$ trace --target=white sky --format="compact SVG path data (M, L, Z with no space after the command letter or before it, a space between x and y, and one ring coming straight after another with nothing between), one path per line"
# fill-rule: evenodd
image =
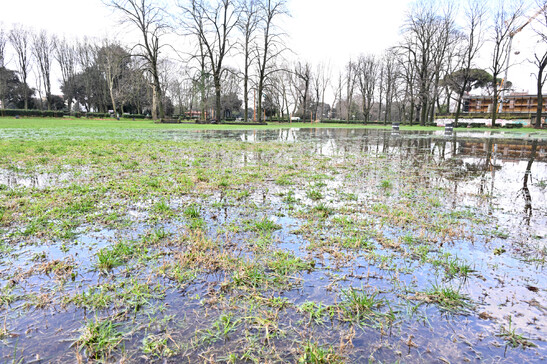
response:
M355 59L360 53L371 53L380 54L383 50L396 43L410 0L287 0L292 17L286 21L285 30L289 35L288 44L295 53L294 58L317 64L321 62L331 63L334 77L350 58ZM105 6L101 0L1 0L0 9L0 22L9 29L13 23L23 24L36 30L43 29L61 36L74 37L81 37L85 36L98 37L108 36L123 39L128 37L127 32L119 24L111 9ZM516 64L511 68L509 78L514 84L517 90L523 90L535 93L535 78L530 74L535 72L535 68L526 61L533 47L531 27L515 37L515 49L521 50L519 55L512 54L512 63ZM488 44L483 47L483 63L478 66L487 67L487 55L489 48ZM15 59L8 59L8 67L15 68Z

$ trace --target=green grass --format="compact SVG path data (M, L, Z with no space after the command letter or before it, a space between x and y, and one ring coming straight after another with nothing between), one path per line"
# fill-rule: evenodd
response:
M512 319L509 315L509 322L508 327L501 326L500 333L495 336L502 337L506 341L506 345L515 348L520 347L524 348L531 347L537 347L534 343L530 342L529 339L520 334L517 334L515 329L512 326Z
M342 363L344 362L343 357L338 354L332 346L324 345L320 345L316 342L308 341L303 346L301 349L302 353L298 360L298 364L327 364Z
M110 320L106 319L102 320L96 318L93 320L89 320L81 330L81 335L76 341L77 346L85 351L86 356L92 359L105 360L119 345L123 341L122 334L118 329L120 325L119 324L115 324Z
M251 222L248 225L248 230L253 231L261 232L263 233L272 232L278 230L282 228L282 226L274 222L267 218L263 218L262 220Z
M306 192L306 195L310 200L315 201L320 200L324 198L323 194L319 191L315 189L311 189Z
M221 315L212 325L212 328L206 330L203 335L202 340L208 343L212 343L221 340L226 340L230 334L236 330L240 322L240 319L235 319L231 313Z
M340 295L342 301L339 305L346 319L352 321L361 321L375 317L379 315L378 309L386 305L387 303L384 299L378 298L378 292L367 293L366 291L352 288L342 290Z
M320 302L318 303L311 301L306 301L298 307L299 311L308 315L309 319L308 323L312 322L316 324L320 325L325 323L325 316L329 315L332 311L330 307L325 305Z
M459 311L470 307L469 298L458 289L450 286L445 286L434 284L431 288L427 293L429 299L436 303L441 308L447 311Z
M158 358L163 357L169 357L175 354L176 352L168 346L168 338L162 335L155 335L151 334L144 337L141 349L144 354L151 355Z
M185 216L192 219L196 219L201 217L200 208L195 204L193 204L189 206L183 212Z

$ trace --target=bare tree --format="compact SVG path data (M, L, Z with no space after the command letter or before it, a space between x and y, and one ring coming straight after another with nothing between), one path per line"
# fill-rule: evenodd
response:
M293 98L292 85L292 75L287 65L282 65L279 72L273 75L274 79L273 85L277 90L278 95L280 100L279 104L281 111L281 117L286 116L288 121L290 121L291 112L290 111L290 106L296 104L296 100Z
M486 12L486 8L484 0L468 0L467 6L465 10L466 23L465 32L464 45L461 54L461 62L462 66L461 71L461 83L459 86L457 98L457 105L455 119L455 125L458 124L464 94L468 88L471 80L471 71L474 66L474 62L484 42L483 35L483 25Z
M65 96L69 112L72 110L72 106L74 89L73 84L76 71L77 57L76 49L73 45L68 43L66 39L57 41L55 53L55 57L60 67L65 92Z
M346 120L351 120L353 97L357 76L357 71L356 73L357 68L356 64L350 60L346 66L346 72L345 76L346 80L345 84L346 86L346 90L347 116Z
M11 30L9 34L9 40L17 55L17 65L19 74L24 87L24 106L25 110L28 109L28 101L29 97L28 92L29 89L27 84L28 74L30 70L30 46L31 36L29 31L22 26L16 25Z
M362 110L365 123L366 122L370 121L370 114L374 99L375 90L377 81L377 76L379 64L373 55L359 56L357 64L357 78L362 100Z
M256 51L258 62L258 79L257 83L258 99L258 120L262 120L262 104L265 85L268 77L277 71L274 61L278 55L286 49L282 41L283 33L279 31L274 21L278 18L287 13L285 0L261 0L259 9L260 19L260 26L262 33L261 46L257 47Z
M449 2L443 10L443 12L437 23L437 30L434 35L433 58L432 92L431 96L432 100L429 104L429 121L433 123L435 116L435 103L437 106L437 110L441 108L440 101L440 80L444 78L450 69L455 57L451 57L454 55L453 49L457 48L458 43L461 42L462 36L455 28L454 9L453 4Z
M231 35L232 31L236 28L238 19L238 10L235 6L235 0L217 0L210 4L202 0L190 0L188 5L179 4L185 15L188 19L186 26L198 39L200 44L203 48L203 53L208 60L213 77L216 98L215 113L216 122L221 122L221 85L223 74L225 70L224 62L226 57L230 52L233 46Z
M90 72L93 68L96 60L97 46L88 39L84 38L83 40L78 42L76 46L77 58L78 64L83 73L82 75L85 92L86 95L91 95L93 92L93 87L94 83L92 78L94 73ZM87 112L91 111L91 107L89 98L79 99L80 105L82 104Z
M159 118L163 119L165 115L163 103L163 95L160 80L159 62L160 52L163 45L160 43L160 39L165 33L168 27L167 23L164 18L165 13L163 4L150 0L108 0L107 5L111 6L122 14L124 21L132 24L138 29L142 36L141 40L133 49L135 55L145 60L145 68L151 77L152 95L152 118L157 120L159 108Z
M431 2L422 0L416 3L407 17L404 47L408 50L409 59L416 71L417 93L419 104L416 111L419 115L420 125L425 125L431 83L432 57L433 38L436 30L435 23L437 18L436 11ZM412 96L414 88L414 83L408 83L409 90ZM411 119L414 111L412 107L411 114Z
M39 81L43 86L46 98L46 102L48 110L51 110L51 76L52 58L55 48L55 38L48 35L43 29L42 31L34 36L33 41L33 53L37 62L40 80Z
M310 88L312 80L312 76L311 65L307 62L303 64L300 62L298 62L295 67L294 72L294 88L298 96L298 104L300 107L302 118L304 121L308 114L309 103L310 97Z
M312 73L312 88L314 96L316 102L314 103L312 112L316 120L318 119L319 101L320 103L321 97L321 88L322 90L321 80L320 65L318 65L315 72Z
M343 78L343 74L340 72L338 76L338 81L337 83L333 85L332 90L334 94L334 98L332 108L331 118L333 118L334 113L336 104L338 103L337 119L341 119L342 111L342 93L344 85Z
M97 61L105 78L107 84L113 112L118 115L117 98L115 94L117 82L121 78L123 71L123 65L129 61L129 55L123 47L117 41L111 41L107 39L103 39L101 47L98 51L98 57Z
M430 0L418 0L413 6L408 14L404 27L404 37L401 54L405 54L405 61L402 65L406 74L406 93L410 102L410 118L412 123L415 111L422 126L434 117L436 103L439 108L439 85L442 74L446 72L448 62L450 62L448 55L455 33L453 4L449 2L441 3L442 7L437 2Z
M499 88L504 87L504 83L508 81L504 79L498 88L498 77L510 66L508 63L508 56L511 45L513 33L515 29L516 22L523 12L523 5L522 1L510 1L498 0L497 9L494 16L492 31L492 37L491 41L493 45L493 49L491 55L491 59L490 70L493 77L492 86L493 91L492 100L492 126L494 126L497 118L498 106Z
M324 63L320 63L319 67L317 71L320 75L319 78L321 86L320 90L321 92L321 117L324 117L325 109L324 111L325 103L325 97L326 91L330 84L331 80L331 68L330 64L325 65Z
M383 80L385 93L385 112L383 120L385 126L388 120L392 122L392 106L394 97L397 93L396 90L397 88L398 74L400 71L398 67L397 56L396 52L392 49L389 49L384 55L382 60L384 72ZM382 115L379 115L380 120Z
M240 21L238 27L243 37L242 44L242 48L244 60L243 75L243 90L244 112L244 121L248 122L249 100L249 74L253 57L252 56L252 51L253 49L252 44L254 40L259 21L258 14L258 0L239 0L240 2L239 6L241 10Z

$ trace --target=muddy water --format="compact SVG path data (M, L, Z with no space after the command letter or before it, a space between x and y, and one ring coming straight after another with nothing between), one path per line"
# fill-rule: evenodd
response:
M432 193L418 198L439 198L435 205L448 212L472 214L477 221L453 220L454 229L462 232L457 238L441 240L431 251L441 250L468 263L474 271L466 278L450 282L470 297L473 304L465 310L453 313L442 310L434 304L414 305L401 298L413 290L421 291L440 281L438 268L413 257L407 248L395 249L377 244L375 260L360 253L341 256L336 252L310 252L309 243L343 234L339 227L318 224L317 235L307 236L295 232L306 224L306 219L288 210L283 198L291 188L278 185L267 178L248 196L255 210L229 202L222 190L187 198L201 204L209 235L214 237L225 236L224 227L255 215L267 217L282 227L271 236L276 248L293 253L298 257L314 259L316 269L299 274L300 285L271 293L287 299L293 305L281 312L277 322L284 334L269 341L280 353L276 361L296 361L298 344L307 336L324 345L338 346L353 330L351 325L332 319L321 325L305 325L295 307L309 300L331 306L340 301L340 290L353 287L381 293L396 314L395 322L380 329L374 325L358 327L353 334L352 345L342 353L348 362L362 362L372 358L381 362L543 362L547 356L547 279L545 268L547 253L547 141L531 135L470 132L451 135L355 129L290 129L253 131L139 132L126 138L180 141L200 140L206 143L221 141L248 143L285 143L305 146L302 153L315 157L329 167L344 166L344 170L323 181L323 202L341 217L346 206L355 209L348 215L370 220L370 228L381 232L384 238L396 240L409 233L418 234L411 224L396 224L371 213L367 206L394 205L406 196L409 181L425 186ZM63 283L63 288L48 274L34 274L19 284L18 294L47 293L53 301L44 308L29 308L20 300L0 311L9 330L0 339L0 358L4 361L75 361L76 350L72 344L86 318L113 315L109 310L93 312L62 303L62 297L84 290L89 286L130 276L150 277L137 271L103 276L90 263L98 250L124 237L143 235L151 226L144 220L148 213L145 206L133 203L130 214L135 220L130 229L94 231L84 230L76 239L78 244L50 241L38 246L21 245L1 252L0 287L6 287L17 273L29 271L43 252L47 259L73 259L80 270L76 281ZM124 343L130 361L144 361L141 349L144 331L167 332L178 344L192 342L201 330L209 329L216 313L232 310L236 316L246 316L231 305L209 307L201 302L228 277L221 271L201 275L184 289L172 289L162 277L157 280L166 287L166 296L122 322L127 333ZM1 191L61 186L71 177L66 175L0 170ZM209 345L199 344L180 351L168 361L202 362L209 357L222 362L222 351L243 351L238 342L237 337ZM232 168L272 163L287 158L287 163L300 160L297 156L267 155L257 152L232 153L226 161ZM501 326L526 338L537 347L509 347L501 334ZM255 254L245 247L252 233L236 233L231 239L240 255L252 260ZM317 202L307 196L304 186L291 192L303 210L317 206ZM151 316L159 320L172 315L176 319L158 330L149 321ZM179 224L166 222L160 226L173 235L182 233ZM385 197L378 188L387 178L393 186ZM421 237L437 239L434 231L419 231ZM3 242L10 242L10 228L2 234ZM356 196L348 201L340 197L340 192ZM121 355L117 352L109 361L116 361Z

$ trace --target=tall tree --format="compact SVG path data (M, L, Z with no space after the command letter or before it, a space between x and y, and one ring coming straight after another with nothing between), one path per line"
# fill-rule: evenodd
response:
M455 20L454 16L455 12L453 4L449 2L442 10L442 14L437 22L437 30L434 37L433 44L433 59L432 86L431 102L429 104L429 121L433 122L436 114L436 110L441 108L440 101L440 82L452 68L452 64L455 60L453 49L457 48L462 39L462 35L455 27ZM449 103L445 106L449 109Z
M303 64L300 62L298 62L295 67L294 72L294 88L298 96L298 104L301 111L302 120L305 120L308 115L309 115L308 111L310 98L310 89L312 78L311 64L307 62Z
M260 26L262 33L261 43L257 48L256 52L258 61L258 79L257 83L258 99L258 105L257 109L259 122L262 118L262 104L265 85L268 77L277 71L274 61L285 48L282 42L282 37L283 33L277 30L276 19L287 13L285 0L261 0L259 7L260 21Z
M462 67L459 76L461 78L459 84L462 86L457 89L457 105L455 119L455 125L457 125L461 111L463 97L470 84L473 70L474 62L484 42L483 35L483 28L484 18L486 14L486 6L484 0L468 0L465 11L466 25L464 29L465 35L463 47L461 54L461 63Z
M247 122L249 117L248 113L249 109L249 81L252 59L253 43L258 25L259 21L258 12L259 5L258 4L258 0L239 0L240 2L239 6L241 10L240 20L238 23L238 27L243 37L241 46L243 54L244 63L243 64L243 85L244 121Z
M187 18L187 22L185 25L193 35L197 37L209 62L209 66L213 77L215 92L215 119L218 124L221 120L221 86L223 74L225 71L225 59L232 49L234 45L232 41L232 32L236 28L238 20L238 10L234 0L216 0L211 3L201 0L190 0L189 3L179 5Z
M24 99L24 110L28 109L28 105L29 97L28 92L29 88L27 82L30 69L30 48L31 36L29 31L21 25L16 25L11 30L9 34L9 40L17 55L17 63L18 71L21 81L26 87L24 87L25 92Z
M425 125L427 115L427 111L430 100L431 78L433 67L433 55L434 39L437 29L437 21L438 19L436 6L433 2L426 0L421 0L415 3L408 15L405 25L405 38L403 47L407 48L409 57L412 64L416 71L416 76L417 96L419 103L416 110L419 115L420 125ZM409 83L410 92L413 94L415 84ZM412 115L414 110L410 110Z
M523 4L521 0L511 1L498 0L497 9L494 15L491 38L491 42L493 46L491 57L490 70L493 77L492 86L493 91L492 100L492 126L496 125L497 114L498 110L500 88L505 85L498 85L499 76L510 66L508 63L508 57L517 21L522 14L523 10ZM502 83L508 81L503 79Z
M372 55L363 56L359 57L357 65L358 74L357 78L358 80L358 84L362 99L362 110L365 123L366 122L370 121L370 114L374 99L375 90L377 82L377 76L379 64L375 57Z
M55 38L47 34L47 33L44 29L39 33L34 35L33 40L33 55L37 62L40 80L39 81L43 86L46 98L47 109L51 110L52 103L51 84L51 76L52 58L55 48Z
M345 73L346 80L345 84L346 86L346 90L347 116L346 120L351 120L353 99L353 95L355 90L355 86L357 77L357 65L351 59L346 66L346 75Z
M129 61L130 56L126 50L116 41L111 41L107 39L103 39L101 47L98 51L97 58L97 62L100 69L104 75L108 89L112 109L115 115L122 111L118 109L116 91L119 81L123 74L126 65Z
M106 5L109 5L121 13L125 22L133 24L138 30L142 38L133 50L135 51L134 55L140 57L145 60L145 69L150 75L152 91L152 119L163 119L165 115L163 103L163 94L160 79L159 63L160 53L162 46L161 42L161 37L165 35L168 25L164 17L165 13L165 7L163 3L151 0L108 0Z
M384 80L385 100L385 112L383 120L385 126L388 120L392 122L392 107L394 96L396 93L397 84L399 70L397 60L397 54L393 49L389 49L384 55L382 60L383 64L384 74L383 82ZM382 115L379 115L380 120Z
M72 111L72 104L74 96L73 91L74 89L71 84L74 78L76 72L77 56L76 48L65 39L57 41L55 53L55 57L60 67L63 84L65 85L65 99L69 112Z

